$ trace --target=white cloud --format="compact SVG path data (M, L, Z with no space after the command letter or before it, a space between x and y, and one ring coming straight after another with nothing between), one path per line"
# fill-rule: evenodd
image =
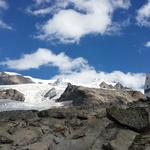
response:
M86 35L91 34L101 34L101 35L105 34L109 29L110 32L110 26L112 29L113 22L112 20L114 11L119 8L125 9L129 8L130 4L130 0L56 0L56 1L53 6L45 7L40 8L33 10L30 8L28 8L28 12L32 14L37 15L52 14L52 18L51 18L45 23L39 26L39 31L40 33L35 37L44 40L50 40L55 39L60 41L61 42L66 43L70 43L79 42L80 39ZM68 7L71 5L73 7Z
M109 73L100 71L96 71L95 69L88 69L86 70L81 70L81 72L74 72L70 74L61 74L54 77L54 79L61 78L63 78L69 81L73 84L77 85L81 85L91 87L99 87L99 84L104 81L109 84L114 84L118 82L119 82L123 85L130 88L144 92L143 91L143 89L145 81L145 74L143 73L124 73L120 71L114 71Z
M33 1L37 4L35 5L42 5L40 4L51 2L51 0L35 0Z
M145 45L145 46L150 48L150 41L148 41Z
M150 26L150 0L148 0L148 2L138 10L136 19L139 25L144 26Z
M0 18L0 29L3 29L12 30L12 27L3 21L1 17ZM8 5L5 0L0 0L0 11L2 11L8 9Z
M7 24L1 20L0 21L0 28L10 30L12 30L12 27Z
M61 73L67 73L73 71L80 71L80 69L89 67L88 66L87 63L87 61L80 57L75 59L72 59L66 55L64 54L66 53L55 54L51 51L47 49L41 48L38 49L38 50L33 53L29 54L24 54L20 59L12 60L9 59L3 62L1 62L1 65L4 65L8 67L9 68L18 70L22 70L37 69L41 66L46 65L48 65L53 66L58 68Z
M119 71L115 71L110 73L100 71L96 71L94 67L90 66L86 60L84 58L80 57L73 59L63 53L57 54L55 54L51 51L47 49L41 48L38 49L38 50L33 53L29 54L25 54L20 58L15 60L11 60L9 59L5 61L0 63L0 64L12 69L21 70L37 69L41 66L48 65L46 66L53 67L57 67L59 70L59 74L53 77L54 78L64 78L71 82L72 84L88 86L93 87L98 87L99 84L103 81L110 83L120 82L121 83L125 86L135 89L141 90L144 86L145 74L141 73L124 73Z
M5 0L0 0L0 9L7 9L8 7L8 5Z
M56 0L52 2L51 0L32 0L34 1L33 5L30 6L26 8L26 12L32 15L39 16L43 16L48 14L52 14L55 13L64 8L68 5L68 0Z

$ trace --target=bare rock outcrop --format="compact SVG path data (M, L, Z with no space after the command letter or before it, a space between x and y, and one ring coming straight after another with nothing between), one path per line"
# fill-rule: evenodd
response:
M68 101L72 101L73 106L79 106L83 105L90 106L94 106L104 104L110 104L115 103L119 105L120 104L125 104L130 102L137 101L141 98L144 98L144 95L140 92L136 91L132 92L128 91L124 91L120 90L121 91L116 90L102 89L90 88L68 84L68 86L64 92L58 100L60 102Z
M8 85L21 84L34 83L30 78L24 77L20 75L10 75L4 72L0 72L0 85Z
M25 99L24 95L20 92L14 89L9 89L5 90L0 90L0 99L6 99L20 101L24 101Z
M113 89L114 87L113 86L108 84L104 82L102 82L99 86L100 88L109 89Z

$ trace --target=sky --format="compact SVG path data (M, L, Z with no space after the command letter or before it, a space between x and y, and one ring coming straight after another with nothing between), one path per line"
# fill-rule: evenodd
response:
M150 72L150 63L149 59L150 53L150 0L70 0L0 0L0 71L17 72L24 75L29 75L38 78L47 79L59 77L63 77L68 78L74 81L83 82L91 82L94 80L104 80L110 82L120 82L123 84L132 88L140 89L143 87L145 78L145 73Z

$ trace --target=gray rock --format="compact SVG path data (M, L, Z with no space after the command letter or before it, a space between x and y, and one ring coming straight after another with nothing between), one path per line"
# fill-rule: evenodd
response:
M107 108L107 113L109 117L110 117L119 123L132 129L136 131L143 131L149 129L150 125L149 118L149 114L145 108L141 107L135 107L125 108L121 108L114 106L110 108Z
M49 90L44 96L46 98L52 99L53 98L57 95L56 90L57 89L53 88Z
M124 86L120 83L119 82L113 87L117 90L131 90L132 92L132 89Z
M99 88L109 89L113 89L114 87L113 86L108 84L104 82L102 82L99 86L101 87Z
M21 84L34 83L30 78L24 77L20 75L10 75L4 72L0 72L0 85L8 85Z
M83 105L90 106L95 106L105 104L110 104L115 103L119 105L128 103L129 102L138 101L138 96L133 95L127 91L120 91L114 90L102 89L90 88L68 84L68 86L64 92L61 96L57 101L59 102L72 101L73 106L79 106Z
M0 90L0 99L7 99L19 101L24 101L25 99L24 95L20 92L14 89L9 89L5 90Z

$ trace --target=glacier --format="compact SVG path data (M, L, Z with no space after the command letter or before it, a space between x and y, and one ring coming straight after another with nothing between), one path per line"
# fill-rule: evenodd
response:
M4 111L19 110L42 110L49 109L55 107L61 107L65 105L64 103L56 102L56 99L58 99L64 91L66 88L68 84L67 82L63 82L58 80L48 80L46 81L38 79L37 80L32 78L32 80L36 83L31 84L27 84L9 85L0 85L0 90L13 89L14 89L24 94L25 100L26 101L22 102L11 100L0 100L0 111ZM51 90L51 89L55 89L56 91L56 96L52 97L54 98L49 99L49 97L44 97L45 94Z

